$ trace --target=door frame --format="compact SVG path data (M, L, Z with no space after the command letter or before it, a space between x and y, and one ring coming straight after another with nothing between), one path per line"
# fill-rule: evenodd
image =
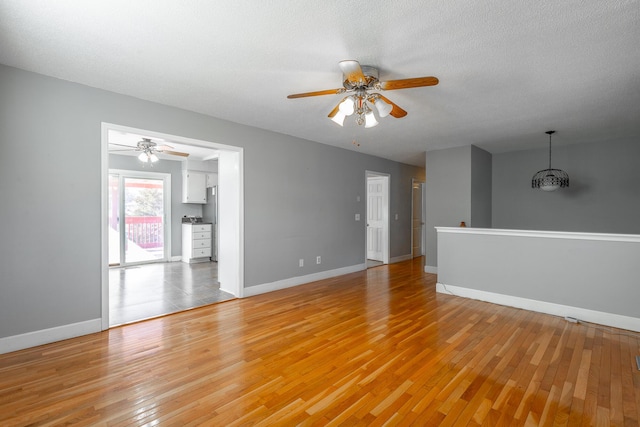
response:
M425 181L419 180L412 177L411 210L411 257L414 258L418 256L424 256L425 250L425 214L424 204L425 198ZM415 210L413 193L416 188L416 184L420 190L421 197L420 212L420 221L422 225L420 248L422 253L418 255L414 254L413 250L415 246L413 241L414 237L413 229L414 219L415 221L414 214Z
M101 308L102 330L109 329L109 276L108 253L108 131L112 130L145 135L152 138L159 138L183 144L219 150L219 185L227 190L219 192L219 224L224 224L225 234L225 239L220 239L218 273L221 289L230 293L239 298L244 297L244 172L243 148L234 146L126 126L102 122L101 127Z
M367 170L365 172L365 205L368 205L368 178L383 178L383 229L382 236L383 240L382 247L383 251L382 252L383 264L389 264L390 260L390 184L391 174ZM365 215L365 233L364 250L365 248L364 261L365 265L367 265L368 253L368 232L366 229L367 225L368 209Z
M126 262L124 247L124 231L123 224L120 224L119 240L120 246L120 254L119 267L125 267L133 265L154 263L170 261L172 248L171 233L171 174L158 172L142 171L108 168L108 175L117 174L119 178L119 187L123 185L125 178L135 178L163 180L163 224L164 258L146 261L132 262ZM119 188L119 210L118 214L121 220L125 219L124 211L125 207L123 202L124 188Z

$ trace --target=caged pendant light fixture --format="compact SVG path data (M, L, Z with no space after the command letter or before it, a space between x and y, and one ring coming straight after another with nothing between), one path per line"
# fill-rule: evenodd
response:
M551 138L555 131L544 132L549 135L549 168L538 172L532 177L532 188L538 188L544 191L554 191L560 188L569 187L569 176L565 171L558 169L551 169Z

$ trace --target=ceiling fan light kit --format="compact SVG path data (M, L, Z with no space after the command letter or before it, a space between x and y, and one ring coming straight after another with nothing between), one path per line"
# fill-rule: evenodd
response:
M188 153L173 151L173 147L166 145L158 146L157 143L148 138L142 138L136 145L135 147L127 145L111 143L111 145L118 146L127 147L127 150L111 150L111 152L124 151L137 151L141 153L137 156L138 160L144 163L155 163L160 160L156 153L162 153L175 156L188 157Z
M338 125L343 126L345 117L355 115L355 120L358 125L363 125L366 129L378 125L372 106L374 106L380 119L390 115L396 118L406 117L407 112L379 93L372 91L392 90L437 85L439 81L436 77L422 77L380 82L378 78L378 70L370 66L362 66L355 60L340 61L339 65L343 73L343 88L288 95L288 99L335 94L353 93L344 98L327 116Z
M138 159L142 162L147 163L154 163L158 161L159 159L155 153L151 152L144 151L138 155Z
M532 177L532 188L536 189L537 188L547 192L554 191L560 188L569 187L569 176L565 171L558 169L551 169L551 138L555 131L544 132L549 135L549 165L548 169L539 171Z

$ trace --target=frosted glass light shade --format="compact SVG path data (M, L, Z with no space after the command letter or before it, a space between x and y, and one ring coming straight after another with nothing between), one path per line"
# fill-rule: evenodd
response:
M138 157L138 159L142 162L148 162L149 158L148 154L145 152L141 152Z
M546 185L548 184L544 184L540 186L540 189L543 191L548 191L546 192L554 191L560 188L560 186L556 184L552 184Z
M346 98L346 99L339 104L339 109L345 116L349 116L353 114L355 110L355 105L354 101L351 96Z
M149 160L153 163L157 162L159 159L155 153L151 153L149 156Z
M388 116L391 111L393 107L389 104L381 99L377 99L374 104L378 111L380 117L382 118Z
M369 112L365 114L365 128L370 128L375 126L378 125L378 121L376 120L374 115L372 111L369 111Z
M338 124L338 125L343 126L344 121L346 116L342 111L338 111L331 119L333 121Z

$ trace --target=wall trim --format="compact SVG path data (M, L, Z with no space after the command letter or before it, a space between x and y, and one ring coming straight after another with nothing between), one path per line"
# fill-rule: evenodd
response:
M277 281L244 288L243 297L248 297L296 286L316 281L330 278L355 272L366 270L366 264L363 263L336 269L324 271L303 276L294 277Z
M91 320L30 332L23 334L0 338L0 354L7 353L50 343L102 331L102 318L97 318Z
M413 258L411 254L407 254L405 255L398 256L396 257L392 257L389 261L390 264L397 263L405 261L412 260Z
M436 285L436 292L493 303L548 314L563 317L572 317L586 322L609 326L632 331L640 332L640 318L637 318L587 309L513 296L478 290L443 284L439 282Z
M476 234L483 235L506 236L549 238L563 239L584 240L607 241L632 242L640 243L640 235L634 234L587 233L583 232L548 231L530 230L497 229L485 228L461 227L435 227L438 233Z
M437 274L438 267L436 266L431 266L425 265L424 268L424 272L433 274Z

